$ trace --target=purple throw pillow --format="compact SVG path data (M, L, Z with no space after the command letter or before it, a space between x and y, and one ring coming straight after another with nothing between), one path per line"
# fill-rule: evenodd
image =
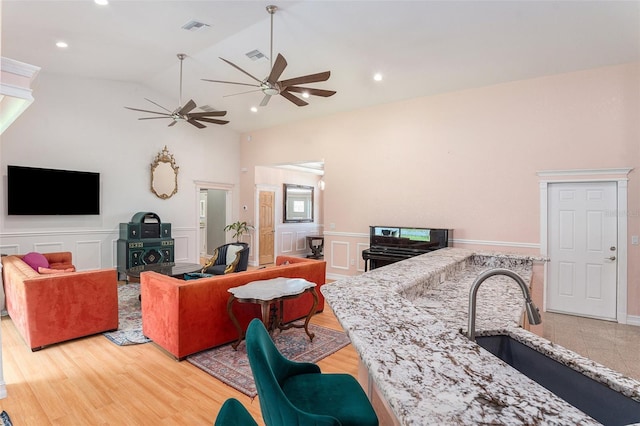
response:
M39 267L45 268L49 268L49 263L45 256L40 253L30 252L23 256L21 259L37 272Z

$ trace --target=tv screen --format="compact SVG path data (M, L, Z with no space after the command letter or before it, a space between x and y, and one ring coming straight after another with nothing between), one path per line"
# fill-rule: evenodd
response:
M98 215L100 211L100 173L39 168L9 165L7 177L7 202L9 215Z

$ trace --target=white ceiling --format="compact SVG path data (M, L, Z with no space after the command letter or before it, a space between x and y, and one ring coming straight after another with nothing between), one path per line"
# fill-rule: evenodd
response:
M177 53L190 55L184 62L183 103L192 98L196 103L228 111L229 126L242 132L381 103L535 77L640 60L640 0L620 1L267 1L112 0L108 6L98 6L90 0L60 1L4 0L0 3L2 16L2 56L42 67L42 71L88 77L138 82L148 87L148 99L162 97L176 100L176 105L164 105L171 109L178 106L179 72ZM307 86L338 91L330 98L310 97L308 106L297 107L279 95L256 113L248 111L264 97L259 92L227 97L249 87L203 82L202 78L252 83L250 78L218 59L222 56L261 79L269 74L269 60L252 61L244 55L255 48L269 56L270 16L264 8L271 3L280 7L274 17L274 56L281 52L289 64L280 79L331 70L330 80ZM193 19L211 26L196 32L184 31L181 26ZM154 110L158 109L142 99L134 107ZM70 47L62 51L54 45L57 40L66 40ZM373 72L382 72L385 79L379 83L372 81ZM155 119L140 125L161 125ZM140 116L132 111L132 120Z

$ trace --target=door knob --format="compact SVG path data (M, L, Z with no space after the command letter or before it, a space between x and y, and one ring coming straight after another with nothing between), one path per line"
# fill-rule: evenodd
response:
M616 260L616 256L610 256L612 257L605 258L605 260L609 260L614 261Z

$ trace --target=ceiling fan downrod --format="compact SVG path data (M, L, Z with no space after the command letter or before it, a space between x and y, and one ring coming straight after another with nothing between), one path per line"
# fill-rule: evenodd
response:
M278 8L277 6L273 5L268 5L266 8L267 12L271 15L271 22L270 41L271 39L270 46L270 69L274 68L273 67L273 16L277 10Z
M178 104L180 109L182 106L182 79L183 81L182 74L182 66L184 58L186 58L187 55L183 53L178 53L177 56L180 61L180 73L179 94L179 102Z

